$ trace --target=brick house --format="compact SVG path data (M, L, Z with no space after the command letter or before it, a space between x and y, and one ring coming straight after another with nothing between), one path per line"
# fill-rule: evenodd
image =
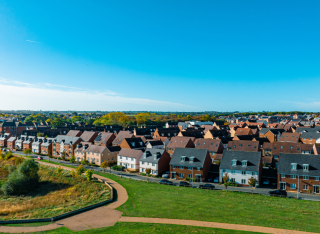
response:
M139 171L140 159L142 156L144 151L131 149L122 148L118 154L117 159L117 164L124 167L126 170L131 171Z
M235 141L229 141L227 148L227 150L238 151L245 151L256 152L260 151L259 142L257 141L238 140L237 140Z
M17 139L16 137L12 136L7 140L7 148L12 151L13 150L15 150L15 143Z
M281 136L279 140L279 141L286 142L292 142L296 143L300 141L300 139L301 133L295 133L283 132L281 135Z
M70 130L66 135L66 136L79 137L82 135L82 132L78 130Z
M212 161L209 155L208 150L204 149L182 148L177 148L174 152L171 157L170 166L170 179L184 180L186 178L195 178L196 182L201 182L206 181L211 163Z
M112 145L115 146L120 146L120 145L125 138L134 138L134 136L131 131L120 131L117 135L115 139L113 140Z
M283 129L272 129L264 128L266 129L261 129L259 133L259 137L262 138L268 138L271 143L277 141L279 141L282 133L286 131Z
M253 133L251 129L249 128L238 128L235 130L230 130L231 137L233 137L239 135L253 135Z
M98 132L92 131L85 131L81 134L80 139L81 137L82 141L87 142L92 142L90 143L94 142L94 141L98 135Z
M211 139L196 139L194 143L196 149L204 149L208 150L209 154L210 158L211 156L212 162L215 158L216 154L220 154L223 152L224 148L222 143L221 140Z
M0 132L5 132L9 130L10 130L15 133L16 133L16 123L12 121L6 121L2 123L0 123Z
M54 137L52 155L55 157L62 157L63 153L64 151L67 159L68 158L72 155L74 155L74 151L79 143L83 141L80 137L73 137L64 135L60 135L55 138Z
M0 147L7 147L7 141L12 135L13 134L9 131L1 135L0 136Z
M234 151L228 150L223 152L223 154L220 165L220 172L219 181L223 183L223 177L227 172L229 179L229 181L234 182L242 186L249 186L248 181L253 176L257 181L258 185L260 183L261 179L262 165L262 161L261 152Z
M319 144L320 142L320 132L302 132L300 136L300 141L304 143L305 144L317 144L315 143Z
M49 155L50 152L50 155L52 155L53 147L52 149L54 138L46 138L43 141L42 145L41 143L41 154L45 155Z
M225 130L208 130L206 134L204 136L205 139L215 139L219 137L221 137L228 136L228 132Z
M125 138L120 145L121 148L124 149L122 148L128 149L143 150L147 147L146 146L142 139L140 138Z
M279 189L285 190L293 192L304 192L319 193L320 185L320 180L319 182L320 174L320 168L319 170L320 162L320 157L317 155L288 154L280 153L279 158L278 181L277 185Z
M43 142L45 138L46 137L39 137L35 138L31 145L32 152L35 153L41 153L41 145Z
M149 149L165 149L164 143L160 140L151 140L149 141L148 141L144 144L146 144L146 148Z
M155 132L154 133L154 138L161 137L168 137L170 138L178 135L180 131L180 129L178 128L157 128Z
M25 141L24 139L22 150L28 149L32 149L32 144L35 138L34 136L28 136L30 137L26 137Z
M108 153L110 153L110 151L104 146L90 145L83 151L85 151L87 160L91 163L93 163L100 166L103 161L108 161Z
M17 139L15 143L15 148L16 150L20 150L20 152L23 148L23 143L27 138L27 136L26 135L22 135L19 137L17 137Z
M114 133L100 132L94 141L94 144L100 146L111 146L112 144L112 143L116 137Z
M168 153L168 154L172 156L176 148L194 148L195 146L193 141L192 138L188 137L180 137L176 136L178 137L172 137L168 144L166 149Z
M169 165L171 158L169 154L163 149L150 149L150 148L145 151L140 159L140 163L139 168L140 173L146 173L146 169L151 169L151 174L156 176L160 176L164 173L170 170L170 166Z

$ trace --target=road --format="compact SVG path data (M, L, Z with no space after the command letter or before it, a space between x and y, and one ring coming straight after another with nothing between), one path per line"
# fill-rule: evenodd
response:
M146 181L155 182L159 182L162 178L156 178L152 177L142 176L137 173L127 173L123 171L117 171L110 169L106 169L106 173L107 172L126 178L137 180ZM252 189L249 187L238 187L228 186L228 191L252 193L264 195L268 195L268 192L275 189L263 188L258 188ZM302 193L299 193L299 199L316 201L320 201L320 196L318 195ZM67 165L76 167L80 164L76 163L71 163L68 161L59 160L50 158L50 161L58 163L62 165ZM93 171L103 172L103 169L99 167L91 166L84 165L85 168L95 170ZM224 186L217 183L211 183L215 185L215 190L225 190ZM193 188L198 188L200 184L205 184L202 182L191 182ZM297 193L288 192L288 198L297 198ZM167 179L173 182L174 186L178 186L180 182L176 180L172 179ZM13 152L16 154L26 156L28 156L20 152ZM37 160L38 155L33 155L29 155L30 156ZM44 160L49 160L49 156L42 156ZM209 184L210 182L204 182Z

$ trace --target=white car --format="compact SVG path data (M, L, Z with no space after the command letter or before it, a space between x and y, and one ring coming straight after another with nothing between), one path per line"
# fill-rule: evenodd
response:
M162 177L163 178L169 178L170 176L170 172L167 172L163 174Z

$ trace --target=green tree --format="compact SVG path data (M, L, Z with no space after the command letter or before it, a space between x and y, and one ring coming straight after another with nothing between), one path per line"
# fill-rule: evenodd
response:
M26 149L22 151L24 152L23 153L27 155L30 155L32 153L31 149Z
M92 172L92 170L87 170L85 173L85 175L88 181L92 181L93 170Z
M85 169L81 164L76 168L76 170L78 175L82 175L84 173Z
M223 181L225 188L225 190L227 190L229 179L229 177L227 173L225 173L223 177Z
M73 163L75 163L76 160L74 154L72 154L70 158L70 162Z
M105 172L105 168L107 168L109 163L106 161L104 161L102 162L100 167L103 168L103 172Z
M186 120L186 121L190 121L191 120L191 116L189 115L187 115Z

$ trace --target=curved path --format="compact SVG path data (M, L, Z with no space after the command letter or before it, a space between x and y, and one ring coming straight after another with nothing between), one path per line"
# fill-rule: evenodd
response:
M128 195L126 189L116 182L110 179L94 174L93 177L100 179L107 182L116 190L117 194L115 201L106 206L99 207L86 212L81 213L62 220L57 221L52 224L36 227L18 227L4 226L0 226L0 232L9 233L36 232L51 230L64 226L74 231L87 230L85 229L98 228L112 226L121 218L122 212L115 210L114 209L120 206L126 202L128 198ZM41 164L54 167L58 167L59 165L42 162L38 162ZM61 166L62 169L68 170L72 170L72 168Z
M265 227L223 223L188 220L155 218L131 217L120 216L123 213L114 209L120 206L126 202L128 198L128 195L124 187L112 180L98 175L94 175L95 178L103 180L109 183L117 192L117 196L115 201L109 205L101 207L76 215L56 222L48 225L36 227L20 227L0 226L0 232L10 233L37 232L51 230L64 226L74 231L87 230L85 229L98 228L112 226L117 222L137 222L148 223L171 224L196 226L216 228L238 230L255 232L279 234L311 234L311 232L307 232L290 230ZM57 167L58 165L42 162L39 163L50 166ZM60 166L66 170L72 170L72 168Z

